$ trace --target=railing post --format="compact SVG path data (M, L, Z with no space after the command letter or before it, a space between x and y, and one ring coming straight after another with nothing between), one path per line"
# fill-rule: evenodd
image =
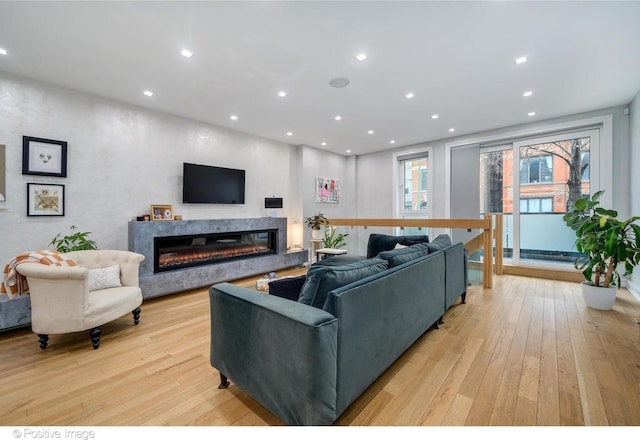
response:
M496 214L495 217L495 272L496 275L502 275L503 271L503 214Z
M493 240L492 233L493 229L491 215L485 215L484 217L488 222L488 227L484 231L483 261L483 284L484 288L490 289L492 288L493 270L493 253L492 249L493 245Z

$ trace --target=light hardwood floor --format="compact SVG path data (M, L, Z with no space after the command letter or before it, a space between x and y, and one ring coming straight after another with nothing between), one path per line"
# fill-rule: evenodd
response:
M596 311L583 305L579 284L505 275L495 277L493 290L485 290L478 286L470 287L466 305L454 305L447 313L439 330L429 330L336 421L336 425L407 426L433 425L456 426L485 426L640 425L640 303L626 290L621 288L613 311ZM280 421L232 383L228 390L218 390L219 375L209 364L209 302L207 288L145 301L139 326L134 327L128 316L102 327L101 347L93 351L88 334L52 335L48 349L40 350L36 337L28 328L0 333L0 421L1 425L138 426L234 426L282 425ZM250 287L255 285L255 278L236 282ZM293 274L297 271L279 271L278 276Z

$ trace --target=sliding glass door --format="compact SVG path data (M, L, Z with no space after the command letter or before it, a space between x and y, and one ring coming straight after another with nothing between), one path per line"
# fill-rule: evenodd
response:
M562 217L576 200L599 189L598 172L592 173L594 154L597 158L599 142L599 130L593 129L516 141L505 145L480 147L480 214L498 213L503 214L504 234L503 238L505 259L510 259L512 264L540 267L558 267L573 263L576 254L573 244L576 236L564 223Z
M575 260L574 232L566 226L562 218L576 200L597 190L598 183L591 180L591 153L598 150L599 138L599 130L589 130L514 142L512 155L518 159L512 163L514 184L514 216L514 264L529 264L537 266L560 264L570 264Z

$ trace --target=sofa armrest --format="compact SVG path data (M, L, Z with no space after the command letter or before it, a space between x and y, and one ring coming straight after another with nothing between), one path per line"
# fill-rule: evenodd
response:
M291 425L323 425L332 423L336 419L337 319L329 313L307 305L222 282L211 287L209 292L211 313L211 341L210 364L284 422Z

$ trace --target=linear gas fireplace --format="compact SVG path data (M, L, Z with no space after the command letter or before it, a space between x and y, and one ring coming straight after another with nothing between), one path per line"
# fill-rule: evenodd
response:
M273 229L265 230L188 235L165 237L154 237L154 269L155 273L211 264L277 253L278 229Z

